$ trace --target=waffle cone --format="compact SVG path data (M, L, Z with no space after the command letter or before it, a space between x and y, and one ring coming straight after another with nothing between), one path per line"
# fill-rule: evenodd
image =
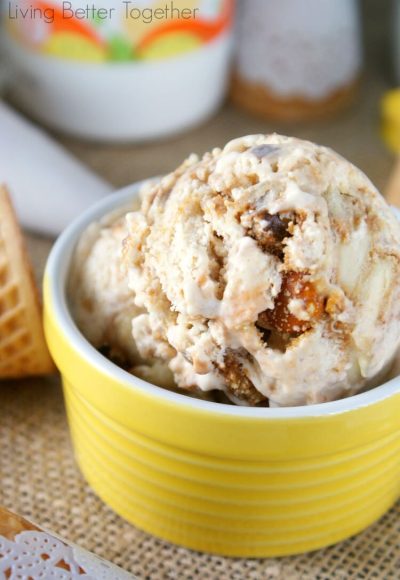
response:
M38 292L34 279L31 266L20 229L9 197L5 188L0 185L0 379L9 378L18 378L37 375L48 374L54 371L54 366L48 351L43 332L41 308Z
M39 528L29 522L22 517L18 515L13 513L6 509L0 506L0 535L10 540L14 539L16 535L24 531L39 530Z

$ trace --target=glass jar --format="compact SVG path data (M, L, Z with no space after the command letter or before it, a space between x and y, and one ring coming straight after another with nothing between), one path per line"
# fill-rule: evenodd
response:
M241 0L237 23L238 40L235 71L232 89L233 101L248 110L265 117L287 120L295 120L324 116L335 111L350 101L354 94L360 75L362 60L359 7L357 0L284 0L278 2L267 0Z

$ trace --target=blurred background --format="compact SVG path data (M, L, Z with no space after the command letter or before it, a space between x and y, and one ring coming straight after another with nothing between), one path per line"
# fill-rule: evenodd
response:
M53 236L65 225L62 219L48 225L60 208L60 214L78 189L94 189L85 203L83 191L67 221L97 196L141 179L171 171L193 151L200 154L244 134L277 132L305 138L332 147L364 170L381 191L385 187L395 159L399 97L395 89L400 77L395 73L400 55L395 41L400 32L396 0L281 0L242 0L236 3L226 0L175 0L173 18L155 18L155 9L173 4L154 0L141 0L128 4L137 11L120 24L115 14L63 19L58 2L21 2L3 0L3 95L10 108L0 116L0 181L7 181L25 227ZM46 212L31 219L26 208L36 199L43 203L52 198ZM54 7L56 11L23 15L22 8ZM32 119L44 132L33 136L32 126L23 124ZM79 173L87 168L97 176L91 182L86 174L80 182ZM66 165L60 160L65 152L74 156ZM382 137L383 116L386 124L386 145ZM10 122L9 113L24 113ZM106 3L121 10L120 1ZM81 163L77 172L73 171L75 159ZM87 4L76 1L71 3L74 8ZM53 144L62 145L55 154Z

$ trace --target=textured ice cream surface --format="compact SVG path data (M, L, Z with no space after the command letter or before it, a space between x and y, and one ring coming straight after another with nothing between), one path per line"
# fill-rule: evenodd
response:
M140 210L128 214L122 262L129 290L123 297L132 307L132 330L134 342L141 356L166 361L179 388L204 391L221 390L239 404L301 405L333 400L378 384L387 370L400 343L400 227L390 209L373 185L361 171L329 149L302 140L274 135L254 135L235 140L199 159L193 155L173 173L165 177L146 194Z
M132 335L132 320L137 318L142 310L135 305L134 296L128 286L126 274L122 269L121 259L124 240L128 234L125 214L139 205L136 203L105 216L103 220L91 224L83 234L76 249L69 284L69 296L71 307L76 323L90 343L107 357L139 377L166 387L173 385L173 377L165 362L161 360L148 359L144 360L139 353Z

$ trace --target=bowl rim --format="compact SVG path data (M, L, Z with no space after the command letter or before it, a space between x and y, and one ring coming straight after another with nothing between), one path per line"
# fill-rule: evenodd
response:
M66 284L73 253L80 236L88 225L137 197L141 187L147 180L142 180L109 194L91 206L69 225L57 239L49 255L45 272L45 279L51 302L51 312L55 321L62 330L69 343L73 345L89 363L99 371L118 380L126 387L139 390L146 394L180 406L184 406L214 414L247 418L279 419L319 417L324 417L351 411L374 404L400 393L400 374L379 386L358 394L340 400L303 406L273 408L229 405L190 397L185 394L170 391L139 378L127 372L108 359L89 343L75 323L69 309L67 299ZM400 211L392 207L394 212L400 219Z

